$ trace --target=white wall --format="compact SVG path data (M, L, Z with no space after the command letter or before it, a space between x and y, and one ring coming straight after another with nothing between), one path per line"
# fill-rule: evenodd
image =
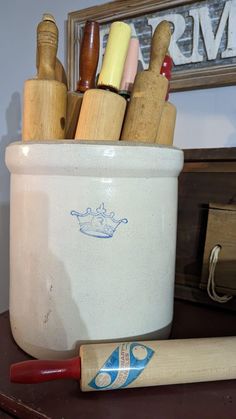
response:
M178 93L174 93L170 95L170 101L176 105L177 109L177 118L175 134L174 145L181 148L199 148L236 147L236 86L229 86L229 87L189 91Z
M65 23L68 12L81 9L106 2L106 0L19 0L2 1L0 17L0 49L1 53L0 78L1 82L0 99L0 312L8 308L9 266L9 175L4 162L5 147L13 140L20 139L21 129L21 115L22 111L21 96L24 80L29 78L35 74L35 51L36 39L35 35L36 27L44 12L51 12L55 17L60 31L59 50L58 57L65 63ZM170 100L177 106L178 112L175 140L175 146L186 148L236 146L236 137L235 133L236 127L236 87L202 90L172 94Z

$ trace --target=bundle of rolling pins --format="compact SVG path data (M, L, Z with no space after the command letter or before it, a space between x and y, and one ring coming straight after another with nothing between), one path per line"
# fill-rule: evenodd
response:
M46 13L37 28L37 76L25 82L23 106L23 122L22 137L23 141L61 140L66 139L101 141L128 141L172 145L173 141L176 115L176 109L168 100L171 59L168 55L168 50L171 37L170 24L166 21L162 21L156 28L152 37L149 68L145 71L137 72L138 65L139 43L137 38L131 36L131 27L123 22L115 22L111 25L100 74L96 77L99 54L99 22L87 21L84 27L83 34L80 44L79 71L79 78L75 92L67 91L67 81L64 69L57 57L58 39L58 30L55 20L52 15Z

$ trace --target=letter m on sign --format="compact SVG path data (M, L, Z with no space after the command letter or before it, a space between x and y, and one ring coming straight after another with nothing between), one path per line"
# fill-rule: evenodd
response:
M223 9L215 35L214 33L208 7L206 6L199 8L199 19L202 31L202 35L204 40L208 60L215 60L218 52L223 34L227 27L228 22L227 41L227 45L225 51L221 53L222 58L227 58L232 57L236 55L236 27L235 23L236 15L236 0L232 0L226 2Z

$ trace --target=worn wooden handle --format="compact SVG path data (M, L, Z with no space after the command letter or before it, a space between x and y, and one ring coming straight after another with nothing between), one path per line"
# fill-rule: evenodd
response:
M38 24L37 31L37 57L38 79L55 80L55 75L56 59L58 44L58 29L56 25L55 21L52 15L45 14L42 21Z
M151 53L149 66L149 70L153 71L159 74L165 57L169 47L171 36L171 27L170 23L166 21L162 21L156 28L153 35L152 40L151 49Z
M94 21L87 21L85 25L82 40L80 49L79 70L79 79L77 85L77 91L84 92L90 88L95 88L95 79L98 61L99 55L99 23Z

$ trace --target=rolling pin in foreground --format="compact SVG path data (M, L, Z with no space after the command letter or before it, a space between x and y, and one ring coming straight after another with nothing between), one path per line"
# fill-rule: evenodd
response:
M98 79L97 88L87 90L84 94L75 136L76 140L119 140L126 107L126 100L117 93L119 90L125 61L128 49L131 33L131 29L129 25L123 22L114 22L111 25L101 71Z
M120 343L112 343L81 345L80 350L80 356L71 359L59 361L40 361L36 360L13 364L10 370L10 378L12 382L25 383L35 383L63 378L72 378L80 381L81 391L122 389L133 387L141 387L174 384L236 379L236 337L220 337L218 338L211 338L157 341Z
M171 34L171 29L170 24L166 21L162 21L156 28L152 37L150 62L148 70L140 72L136 75L129 105L127 111L122 132L121 139L127 141L138 141L151 143L155 142L163 108L168 88L168 81L160 72L163 61L169 46Z
M23 116L22 141L35 140L46 140L65 139L66 104L67 96L67 89L65 84L56 80L55 72L56 64L56 58L58 43L58 30L54 18L50 15L45 14L42 19L37 28L37 59L38 73L36 79L27 80L24 85L23 108Z
M84 91L95 87L95 79L99 56L99 23L94 21L87 21L84 28L83 33L80 49L79 68L79 79L77 83L77 88L76 92L68 91L67 98L67 106L66 129L66 139L74 139L77 125L82 103Z
M161 145L172 146L173 144L175 127L176 119L176 107L172 103L168 101L169 95L168 91L166 98L165 104L164 104L160 122L156 138L156 143ZM161 70L161 74L163 75L170 81L171 77L172 61L171 56L167 55L164 60Z

